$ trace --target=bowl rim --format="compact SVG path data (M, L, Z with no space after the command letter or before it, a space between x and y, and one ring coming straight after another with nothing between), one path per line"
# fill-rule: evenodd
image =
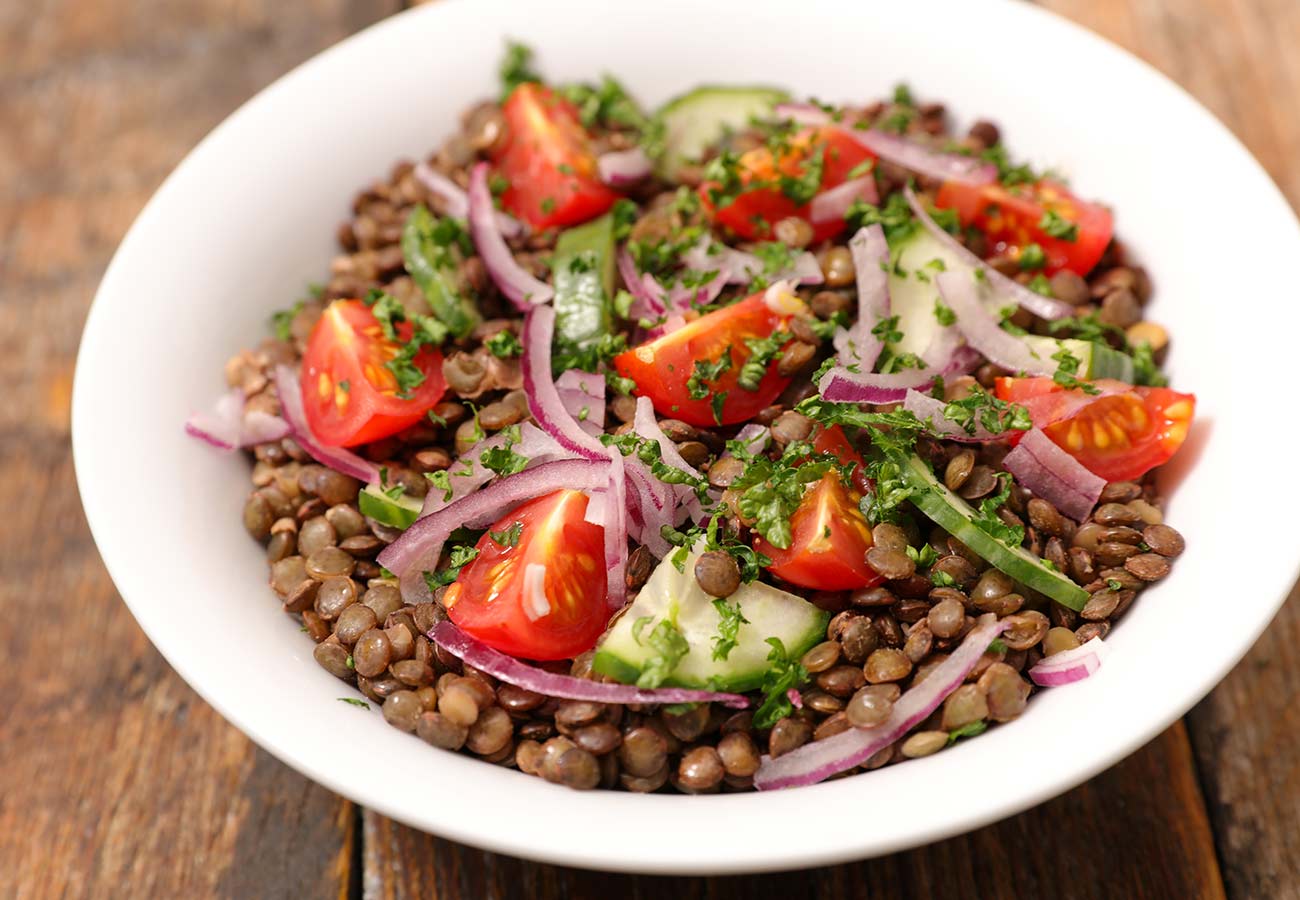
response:
M93 411L86 398L92 392L93 364L90 346L107 327L105 311L119 289L125 259L131 256L177 183L249 112L268 105L338 57L423 17L435 18L488 0L445 0L441 4L412 8L379 21L308 59L257 93L221 122L180 162L142 209L110 262L88 313L75 372L72 411L74 465L90 529L111 577L143 630L173 668L211 706L265 750L299 772L355 802L417 828L488 849L540 861L617 871L695 874L758 872L828 864L888 853L956 835L1019 812L1069 790L1136 750L1181 716L1236 665L1276 614L1300 572L1300 562L1279 570L1270 580L1278 586L1267 614L1249 628L1250 637L1217 658L1213 667L1186 681L1177 701L1109 745L1092 759L981 810L903 830L892 838L867 840L851 834L827 847L770 848L722 861L698 856L676 861L657 858L654 848L623 845L612 855L598 857L535 833L500 832L477 822L466 826L450 816L436 817L388 797L369 796L355 782L303 759L255 720L251 713L229 703L218 685L205 682L186 656L163 639L146 603L133 602L126 586L136 579L104 550L112 518L102 505L90 451ZM1109 63L1126 67L1189 107L1202 126L1226 140L1253 181L1259 200L1284 210L1296 246L1300 249L1300 223L1276 184L1235 135L1176 83L1142 60L1088 30L1048 10L1005 0L990 0L987 5L1034 23L1030 27L1063 33ZM706 803L724 805L731 816L752 814L763 804L775 807L777 794L738 794L709 798ZM675 796L649 795L635 800L657 810L691 801ZM450 773L466 775L465 765L481 766L479 761L448 754L445 763ZM827 784L800 790L809 803L826 794ZM917 775L935 771L933 759L911 761ZM591 795L579 795L566 804L580 811L591 807Z

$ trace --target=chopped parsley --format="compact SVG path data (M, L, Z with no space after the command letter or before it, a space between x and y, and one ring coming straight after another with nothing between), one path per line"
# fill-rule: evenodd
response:
M503 329L490 337L484 342L484 346L495 356L503 359L517 357L522 354L523 347L517 336L509 329Z
M1045 253L1040 245L1035 242L1027 245L1021 249L1018 260L1018 265L1022 271L1035 271L1043 268L1047 262Z
M711 516L707 528L703 529L693 526L684 532L668 526L663 527L661 535L667 542L679 548L670 558L679 571L684 571L684 563L691 549L703 538L705 551L726 551L737 561L742 584L748 584L758 579L762 568L771 564L772 560L728 532L719 530L720 516Z
M711 409L716 424L721 425L722 423L723 410L729 393L728 391L721 391L714 394L710 402Z
M626 335L620 334L612 334L607 332L600 335L598 339L581 348L556 349L552 358L552 372L557 375L569 369L579 369L589 372L598 372L602 366L627 349ZM611 369L607 374L607 378L615 373Z
M762 456L749 457L737 455L746 461L746 468L730 487L738 495L737 506L743 517L754 522L753 530L778 549L788 549L792 541L790 518L801 502L807 486L838 466L838 461L831 454L815 454L808 442L791 442L778 460L772 460Z
M455 274L459 261L473 254L473 247L466 229L462 223L450 217L437 218L421 203L412 209L402 229L401 244L405 268L427 299L437 318L423 317L431 322L436 321L458 338L467 335L478 322L479 316L474 306L458 293Z
M488 533L491 540L501 547L517 547L524 527L522 522L516 521L506 529L499 531L492 531L490 529Z
M499 67L499 75L501 83L501 100L506 99L519 84L530 82L541 82L542 78L532 67L533 50L522 43L511 41L506 44L506 53Z
M371 706L366 702L357 698L343 697L337 698L337 700L363 709L370 710Z
M626 240L637 220L639 211L635 202L626 198L620 198L611 206L611 211L613 235L616 243L620 243Z
M684 484L690 486L702 500L706 497L708 484L706 479L670 465L662 460L662 450L657 441L641 437L634 432L629 432L622 434L602 434L599 439L604 445L617 447L624 457L635 454L638 459L650 467L651 474L666 484Z
M454 492L448 471L444 470L440 470L434 472L426 473L425 478L429 481L431 486L443 492L443 502L449 502Z
M883 343L896 343L903 339L903 333L898 330L899 315L879 319L870 332Z
M737 637L740 626L749 623L741 611L739 603L728 603L725 599L718 598L711 601L719 616L718 630L712 645L712 660L725 661L738 642Z
M849 232L852 233L863 227L878 224L882 225L889 247L897 247L916 231L919 226L914 217L905 197L900 192L890 194L883 206L877 206L859 198L851 204L845 216Z
M782 641L776 637L770 637L765 640L772 648L767 658L771 665L763 677L762 690L764 694L764 701L755 712L752 721L754 729L762 729L770 727L793 711L793 705L787 693L807 681L809 672L796 660L790 657Z
M748 188L742 176L739 154L731 150L724 150L706 164L703 173L703 178L708 184L709 203L716 209L722 209L734 202L736 198Z
M819 145L809 158L803 163L800 174L793 176L782 173L779 177L779 186L782 194L795 203L801 205L807 204L816 196L822 181L824 167L825 147Z
M1070 242L1076 242L1079 234L1078 224L1061 216L1053 210L1047 209L1038 224L1039 229L1049 236Z
M730 370L733 365L731 347L727 346L723 350L718 359L711 362L700 360L694 361L694 369L687 381L687 388L689 397L694 400L702 400L710 395L709 384L715 381L724 373Z
M973 387L970 396L948 402L942 412L944 418L960 427L968 434L974 434L980 427L993 434L1001 434L1009 430L1027 430L1033 426L1027 409L1017 404L1002 400L978 387Z
M957 584L956 580L946 572L942 571L932 571L930 574L930 579L933 585L937 587L952 587Z
M1168 379L1160 370L1154 359L1154 353L1149 342L1141 341L1132 347L1132 356L1134 367L1136 383L1140 385L1159 387L1168 386Z
M663 684L690 649L689 645L674 621L676 611L674 607L671 616L663 618L648 634L643 633L653 620L653 616L644 616L635 620L632 627L633 638L637 644L651 649L656 655L647 660L636 683L638 687L646 689L656 688Z
M1006 187L1032 183L1038 180L1038 175L1027 165L1016 165L1011 163L1004 146L999 143L981 152L981 158L986 161L991 162L997 167L999 180Z
M977 736L987 730L989 724L984 720L978 720L961 726L949 732L948 735L947 744L950 745L961 739Z
M647 118L638 105L629 95L623 85L610 75L603 75L599 84L573 84L560 87L560 93L577 107L582 124L590 129L593 125L639 131L647 125Z
M1028 288L1036 293L1049 298L1056 296L1049 280L1041 271L1033 276L1027 285Z
M299 300L293 304L290 308L273 312L270 321L272 331L279 341L289 342L292 338L292 332L291 328L293 320L305 305L305 301Z
M976 516L970 521L979 529L1012 547L1018 546L1024 541L1024 527L1009 525L998 516L997 512L1008 500L1012 487L1011 477L1002 473L997 477L1002 487L997 494L986 498L982 501Z
M424 382L426 377L425 372L414 362L423 347L440 345L448 335L447 325L430 316L408 313L396 297L373 288L365 298L381 328L384 337L398 346L398 353L383 364L392 374L397 384L399 399L409 399ZM413 326L410 339L404 341L398 331L397 325L408 322Z
M780 358L782 349L792 338L792 334L782 330L778 330L766 338L746 338L744 342L751 354L739 370L738 384L742 389L752 392L757 391L768 370L769 365Z
M448 564L446 568L436 572L424 571L423 576L427 586L431 591L454 582L459 575L462 568L474 560L479 554L478 548L469 545L462 544L454 546L450 551Z
M916 564L917 568L923 568L927 569L934 565L938 558L938 552L931 544L926 543L922 548L918 549L909 545L906 548L906 552L909 558Z
M952 309L944 304L940 298L936 298L933 312L936 320L940 325L945 327L952 326L956 321L956 314Z
M479 459L483 466L500 476L512 475L522 471L526 468L530 460L512 449L521 439L520 426L516 424L507 427L499 433L505 438L502 445L486 449L480 454Z
M1077 388L1088 394L1099 394L1100 390L1092 384L1077 377L1081 361L1066 348L1064 346L1050 357L1058 363L1058 367L1052 376L1055 383L1067 388Z
M753 254L763 265L760 273L749 272L752 279L747 290L753 292L768 286L776 275L790 271L794 268L796 259L800 251L778 241L761 242L753 248Z
M1109 589L1113 591L1118 591L1122 590L1124 586L1122 582L1117 579L1111 578L1106 582Z

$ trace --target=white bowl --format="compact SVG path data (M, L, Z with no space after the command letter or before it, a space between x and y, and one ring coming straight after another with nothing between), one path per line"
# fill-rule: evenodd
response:
M751 0L608 5L597 0L560 0L544 7L491 0L454 0L400 14L334 47L272 85L218 127L169 178L134 224L105 276L87 324L76 376L73 421L76 466L87 515L108 568L141 626L178 672L230 721L284 762L343 795L413 826L509 854L587 867L650 872L715 873L793 868L886 853L971 829L1057 795L1119 760L1166 727L1220 680L1271 619L1297 574L1292 511L1300 506L1300 480L1279 477L1262 450L1291 422L1271 386L1291 382L1300 313L1279 275L1300 256L1300 228L1258 163L1211 115L1158 73L1089 33L1024 3L755 3ZM861 100L885 94L900 79L968 119L985 115L1000 123L1014 154L1065 170L1081 192L1115 205L1119 233L1148 264L1158 288L1152 314L1172 328L1174 384L1198 395L1198 427L1168 474L1178 483L1169 514L1190 548L1166 581L1143 596L1109 639L1114 652L1096 677L1037 696L1022 719L933 757L814 787L773 793L698 797L571 791L463 756L440 752L337 699L351 692L312 661L312 645L268 591L263 554L239 524L249 465L183 435L181 421L223 389L222 365L232 352L264 336L267 317L327 270L335 230L356 190L386 172L395 158L423 156L452 130L462 107L496 90L495 69L507 34L532 44L547 75L561 81L615 72L649 107L701 81L777 83L825 99ZM806 810L840 810L842 828L800 828Z

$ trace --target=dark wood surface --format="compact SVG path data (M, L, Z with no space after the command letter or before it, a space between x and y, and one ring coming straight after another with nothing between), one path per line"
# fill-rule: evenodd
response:
M0 379L9 387L0 408L0 697L0 897L275 897L460 898L1018 897L1300 897L1300 605L1289 604L1240 667L1186 718L1127 760L1068 794L1012 819L940 844L852 865L756 878L680 879L617 876L521 862L424 835L333 796L258 750L195 695L153 650L117 596L89 537L76 494L68 437L71 376L81 323L99 278L122 233L164 176L201 136L252 93L319 49L400 7L398 0L183 0L40 0L0 4ZM1288 194L1300 205L1300 5L1290 0L1051 0L1044 4L1121 43L1181 82L1242 137ZM835 810L809 810L810 827L848 827Z

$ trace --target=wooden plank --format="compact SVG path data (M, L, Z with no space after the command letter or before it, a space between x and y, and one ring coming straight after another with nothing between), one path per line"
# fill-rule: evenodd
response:
M531 863L466 847L407 828L369 811L365 812L365 900L405 900L409 898L521 900L573 900L672 896L681 900L731 900L744 897L801 898L885 898L901 896L960 898L1071 898L1105 900L1112 898L1218 898L1224 895L1186 736L1180 723L1112 770L1060 798L1000 824L917 850L844 866L768 875L718 878L673 878L619 875ZM852 828L852 819L845 810L829 809L823 817L810 808L809 827Z
M313 0L307 3L135 0L100 5L54 0L39 5L5 4L0 12L0 56L6 63L0 94L0 266L0 382L20 387L0 405L0 498L3 557L0 693L8 699L0 716L0 896L348 896L360 821L353 806L278 764L221 719L167 668L118 599L91 541L77 499L68 438L71 375L82 319L111 251L150 193L187 150L236 105L279 73L397 6L396 0Z

